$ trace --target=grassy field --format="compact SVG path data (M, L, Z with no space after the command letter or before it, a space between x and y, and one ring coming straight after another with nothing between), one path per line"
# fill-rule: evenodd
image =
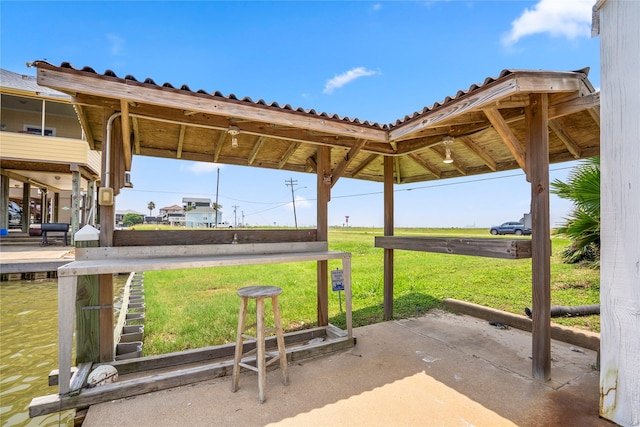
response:
M236 294L238 288L251 285L275 285L284 288L280 301L284 328L288 331L316 326L316 262L151 272L145 273L146 317L144 355L160 354L235 341L239 300ZM418 316L434 307L442 307L442 299L454 298L524 315L524 307L531 307L531 260L506 260L405 251L395 251L394 318ZM383 283L383 250L374 247L374 236L383 234L381 229L333 228L329 234L329 249L352 252L353 321L355 327L382 321ZM551 268L551 305L578 305L599 303L599 271L561 263L559 255L569 242L564 239L554 238ZM475 229L396 229L396 235L488 237L488 231ZM554 322L599 332L599 315L573 318L554 318ZM329 309L330 323L345 328L345 314L341 313L338 293L330 292ZM341 267L340 261L330 261L329 269ZM267 319L272 317L268 308Z

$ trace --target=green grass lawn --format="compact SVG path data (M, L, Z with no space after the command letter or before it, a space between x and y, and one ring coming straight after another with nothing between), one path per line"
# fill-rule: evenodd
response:
M316 325L316 262L145 272L146 317L144 354L151 355L221 344L235 341L239 301L235 291L240 287L252 285L275 285L283 288L280 302L283 325L287 331L311 327ZM531 260L507 260L395 250L394 318L418 316L432 308L442 307L442 299L453 298L524 315L524 307L531 307ZM329 246L331 250L352 252L353 327L383 321L383 250L374 247L374 237L382 234L382 229L334 228L329 231ZM551 266L551 305L578 305L599 303L599 271L561 263L559 254L569 243L567 239L552 238L553 255ZM489 237L486 229L396 229L396 235L476 237ZM599 332L599 315L569 318L553 318L554 322ZM329 322L345 328L345 314L340 312L339 294L329 291ZM341 261L329 261L329 269L341 268ZM271 309L267 307L267 319L271 319ZM344 295L341 306L344 311Z

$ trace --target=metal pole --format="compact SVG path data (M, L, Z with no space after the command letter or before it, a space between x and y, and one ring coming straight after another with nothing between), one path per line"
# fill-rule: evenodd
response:
M219 184L220 168L218 168L217 171L217 178L216 191L215 206L214 204L215 217L214 224L215 222L214 228L217 228L218 220L218 200Z

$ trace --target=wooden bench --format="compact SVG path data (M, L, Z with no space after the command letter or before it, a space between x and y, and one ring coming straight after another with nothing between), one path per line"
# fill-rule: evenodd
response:
M351 276L351 253L329 251L327 242L286 242L284 243L263 243L155 246L76 248L75 261L58 268L59 364L59 393L63 394L69 392L77 283L77 276L150 271L264 264L336 260L341 260L344 273L344 284L347 332L348 337L352 339Z
M48 239L48 234L53 232L58 233L64 233L64 246L67 246L68 242L68 238L69 224L65 223L42 223L40 226L42 237L42 246L46 246L49 244Z

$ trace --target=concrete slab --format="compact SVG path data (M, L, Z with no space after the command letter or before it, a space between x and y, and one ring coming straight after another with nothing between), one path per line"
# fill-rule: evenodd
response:
M531 335L515 329L499 330L485 322L474 318L434 310L420 318L393 321L356 328L357 345L351 350L290 365L290 385L282 386L280 371L268 371L267 400L263 405L258 403L256 374L248 371L241 376L239 390L232 394L229 377L91 406L83 426L228 426L396 426L555 426L559 425L608 426L612 424L598 417L599 395L599 373L593 369L597 353L583 349L572 349L568 344L553 342L552 381L543 383L531 379Z

